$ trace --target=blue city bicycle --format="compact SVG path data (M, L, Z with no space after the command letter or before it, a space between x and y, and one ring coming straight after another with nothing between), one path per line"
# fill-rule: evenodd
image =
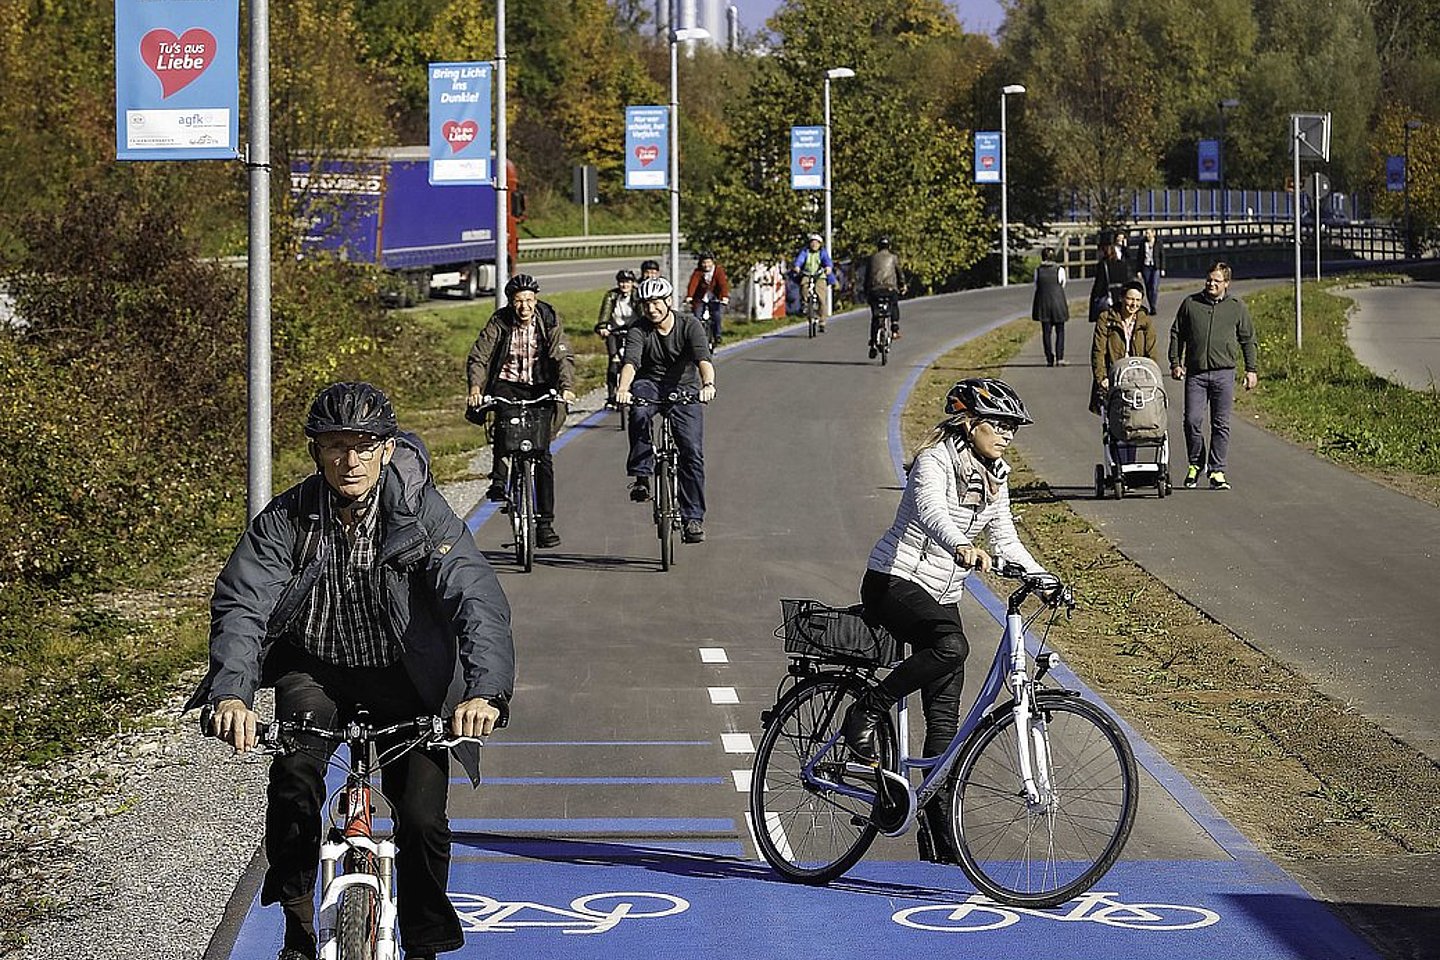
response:
M909 755L906 701L879 725L879 764L859 762L843 743L842 726L847 707L877 683L876 671L899 660L894 639L863 621L859 606L836 608L811 600L781 600L784 622L778 631L791 661L776 704L761 715L764 730L755 758L749 796L753 835L762 855L784 878L810 884L826 884L856 865L879 833L899 837L917 821L917 811L949 783L954 793L948 819L960 867L980 892L1005 905L1039 908L1058 906L1090 888L1116 861L1129 835L1138 803L1138 777L1131 747L1113 718L1075 691L1042 684L1059 655L1041 651L1031 661L1024 640L1026 629L1048 610L1045 634L1063 610L1074 610L1073 592L1050 574L1029 574L1012 563L998 573L1021 584L1009 597L1004 632L976 703L945 750L935 758ZM1021 607L1032 594L1045 602L1026 619ZM993 706L1003 690L1010 701Z

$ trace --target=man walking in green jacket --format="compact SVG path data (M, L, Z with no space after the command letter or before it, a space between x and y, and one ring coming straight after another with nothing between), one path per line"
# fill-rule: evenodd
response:
M1207 402L1209 406L1211 433L1208 460L1209 482L1212 489L1230 490L1226 474L1230 421L1233 404L1237 355L1243 357L1245 390L1254 389L1258 381L1256 340L1252 318L1243 302L1227 295L1233 273L1229 264L1216 260L1208 270L1204 290L1187 297L1180 306L1170 332L1169 359L1173 378L1185 381L1184 424L1188 465L1183 486L1194 489L1207 462L1203 431Z

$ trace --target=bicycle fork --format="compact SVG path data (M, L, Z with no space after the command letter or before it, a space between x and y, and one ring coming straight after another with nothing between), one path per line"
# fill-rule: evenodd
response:
M1023 620L1018 613L1010 612L1007 616L1006 631L1010 641L1011 667L1009 683L1014 700L1013 710L1016 753L1023 791L1030 809L1048 811L1053 807L1055 799L1051 774L1051 762L1045 717L1034 709L1034 684L1029 673L1024 638Z
M393 894L393 868L396 851L395 843L390 840L377 841L369 837L349 836L340 840L323 842L321 848L321 901L317 917L319 951L317 960L339 960L338 917L341 898L350 887L367 886L375 890L377 906L375 960L398 960L399 953L395 939L398 910ZM375 858L376 873L337 873L337 863L353 850L368 852Z

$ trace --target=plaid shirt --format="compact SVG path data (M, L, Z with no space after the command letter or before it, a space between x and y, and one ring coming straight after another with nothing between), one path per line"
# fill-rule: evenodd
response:
M323 570L310 597L299 642L304 649L325 662L348 667L383 667L396 661L396 650L382 622L383 593L376 561L379 523L379 483L369 495L370 508L352 531L347 531L335 507L333 492L321 500L321 522L325 541L333 548L322 552Z
M525 384L534 384L539 352L539 331L540 323L538 315L527 322L517 323L511 333L508 355L498 374L498 379Z

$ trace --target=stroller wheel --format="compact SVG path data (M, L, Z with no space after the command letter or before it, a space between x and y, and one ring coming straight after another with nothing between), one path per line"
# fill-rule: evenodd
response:
M1103 465L1096 463L1094 475L1094 492L1096 499L1104 499L1105 491L1105 473Z
M1111 482L1111 486L1115 496L1118 499L1123 499L1125 495L1125 484L1122 476L1117 473L1115 477Z

